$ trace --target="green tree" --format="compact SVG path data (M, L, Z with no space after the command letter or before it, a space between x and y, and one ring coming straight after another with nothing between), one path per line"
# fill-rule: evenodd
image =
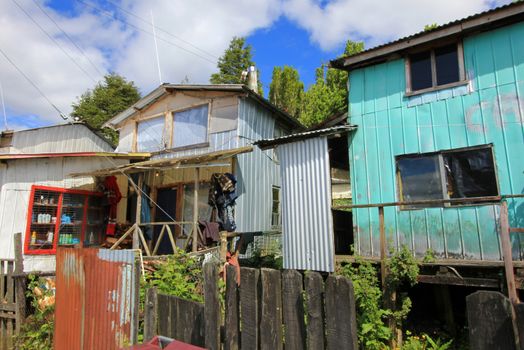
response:
M307 126L315 125L323 120L333 114L347 109L348 91L347 87L348 73L345 71L329 68L323 63L316 71L316 82L304 93L303 105L300 117L300 121ZM355 42L348 40L345 47L344 56L348 56L356 54L360 52L364 49L364 42Z
M255 66L252 57L252 45L246 45L246 39L243 37L233 37L228 47L223 54L218 60L217 67L219 71L217 73L213 73L210 78L210 83L215 84L241 84L245 83L242 79L242 72L247 70L251 66ZM259 79L258 81L258 89L259 94L263 95L262 85ZM260 73L256 75L260 77Z
M99 82L92 90L88 90L81 95L72 105L73 109L71 116L84 122L94 129L98 131L111 141L116 144L118 140L118 135L114 130L101 127L108 120L124 110L141 98L140 94L133 81L128 81L123 77L115 73L111 73L104 76L103 82Z
M301 81L297 70L287 65L283 67L274 67L272 77L272 81L270 85L269 96L269 101L296 118L298 118L301 110L302 101L304 90L304 85Z

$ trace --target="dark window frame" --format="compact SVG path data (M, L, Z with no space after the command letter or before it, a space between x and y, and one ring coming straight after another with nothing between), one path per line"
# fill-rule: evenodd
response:
M427 92L439 90L457 86L465 85L469 83L466 77L464 62L464 56L463 45L461 41L456 42L447 42L435 47L409 52L405 59L405 67L406 89L405 95L409 97ZM459 79L458 81L440 85L437 84L437 71L436 66L435 51L442 48L456 43L457 49L457 55ZM412 89L411 67L411 56L415 54L419 54L427 52L430 52L431 67L432 85L431 87L415 90Z
M281 187L282 186L272 185L271 197L271 225L272 229L281 229L282 225L282 202L281 198L282 194ZM275 192L276 190L278 194L278 198L275 198ZM277 206L277 210L275 213L274 209L275 207L275 203Z
M449 154L473 151L478 150L489 150L491 155L493 170L494 180L496 188L496 194L492 195L495 197L500 196L500 188L496 163L496 160L492 144L485 145L482 145L470 147L459 148L434 152L401 155L395 156L395 176L397 184L397 196L400 202L405 202L402 190L402 180L398 162L399 159L426 157L438 156L439 168L437 169L442 183L442 199L446 200L451 198L449 195L448 177L444 163L444 157ZM490 204L497 202L498 201L468 202L459 202L437 204L419 205L401 205L400 210L414 210L435 207L447 207L470 206L474 206ZM463 198L482 198L480 197L461 197L453 199L459 200Z

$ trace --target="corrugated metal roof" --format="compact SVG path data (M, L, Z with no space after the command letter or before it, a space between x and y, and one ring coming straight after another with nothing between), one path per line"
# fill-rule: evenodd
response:
M515 21L524 19L524 2L516 1L509 4L485 11L441 25L431 30L423 31L388 42L360 52L356 54L342 57L330 61L330 65L335 68L348 69L353 66L365 66L367 60L371 64L375 62L378 58L383 58L403 50L410 47L456 35L468 33L480 29L484 26L492 25L500 21L514 19Z
M243 84L209 84L201 85L197 84L193 85L181 84L174 84L164 83L147 95L138 101L130 107L109 120L103 125L106 127L115 127L119 124L139 111L150 105L171 91L219 91L228 92L247 93L248 97L252 98L277 114L279 118L299 129L305 128L294 118L274 105L264 98Z
M87 126L80 123L75 123L71 124L63 124L32 129L23 130L14 132L9 153L12 154L30 154L53 153L97 152L113 152L114 148L108 141L100 136Z
M310 131L288 135L282 137L271 139L259 140L253 143L263 149L271 148L279 145L294 142L311 138L330 135L354 130L358 127L354 125L341 125L328 128Z
M13 160L22 159L45 158L72 157L108 157L126 159L142 160L150 157L150 153L126 153L104 152L76 152L72 153L50 153L28 154L0 154L0 160Z

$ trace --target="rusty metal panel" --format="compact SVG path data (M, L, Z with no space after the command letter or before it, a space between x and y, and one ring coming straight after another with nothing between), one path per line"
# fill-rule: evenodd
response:
M103 249L81 249L59 248L57 252L56 271L56 293L54 350L94 349L115 350L130 344L135 340L137 311L135 311L138 301L137 277L134 251L114 251Z
M469 36L463 39L464 61L469 85L461 87L429 92L415 96L405 96L405 60L398 59L352 71L350 75L349 109L350 123L358 125L358 129L350 138L350 168L354 204L382 203L398 201L398 186L395 168L395 157L406 154L431 152L490 144L493 148L500 195L519 194L524 192L524 158L521 153L524 148L524 52L521 44L524 33L524 22ZM498 203L486 203L413 210L402 210L393 207L385 208L386 241L394 249L406 244L418 257L423 257L428 249L432 249L437 257L445 259L501 260L498 225L500 210ZM355 249L358 255L380 257L378 209L353 209ZM517 227L524 226L524 199L509 199L508 203L510 226ZM523 236L512 233L513 258L524 260Z

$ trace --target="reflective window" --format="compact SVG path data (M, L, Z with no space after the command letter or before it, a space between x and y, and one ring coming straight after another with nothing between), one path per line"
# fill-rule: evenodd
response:
M191 145L201 144L207 142L208 118L208 105L198 107L179 112L173 113L173 125L172 148L176 148Z
M165 149L165 144L163 135L164 131L164 122L165 120L164 116L161 116L142 121L139 122L137 126L137 152L152 152L159 151Z

